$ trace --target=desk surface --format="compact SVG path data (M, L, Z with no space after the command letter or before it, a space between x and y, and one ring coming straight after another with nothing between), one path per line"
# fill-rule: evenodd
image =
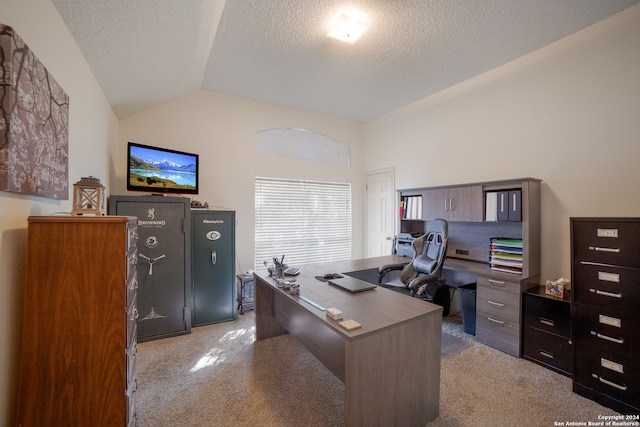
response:
M345 426L389 426L396 425L421 427L438 416L439 405L441 331L442 307L380 287L374 290L353 294L316 279L327 273L345 274L377 269L380 265L407 262L407 258L387 256L359 260L302 266L297 278L302 296L325 308L336 307L342 311L344 319L353 319L362 324L361 328L348 331L339 326L338 322L327 317L325 312L277 287L277 282L266 274L256 274L255 287L256 317L256 339L260 340L289 332L345 384Z
M321 276L327 273L339 273L348 275L349 273L374 269L384 264L405 263L410 261L406 258L397 256L385 256L349 261L344 261L306 265L302 267L296 281L300 286L300 295L325 308L334 307L342 311L344 320L353 319L363 326L350 332L338 325L339 322L326 317L326 313L297 297L289 296L288 291L280 290L315 315L326 320L330 327L347 339L354 339L384 330L390 327L410 321L421 316L426 316L436 311L441 311L442 307L417 299L413 299L394 291L379 287L374 290L353 294L316 279L315 276ZM266 273L256 274L264 281L277 289L276 281Z

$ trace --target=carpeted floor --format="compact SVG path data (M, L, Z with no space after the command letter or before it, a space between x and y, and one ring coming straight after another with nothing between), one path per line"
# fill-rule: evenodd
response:
M189 335L138 344L138 385L137 400L138 422L139 427L266 426L280 427L323 426L343 426L344 385L291 336L285 335L258 342L254 340L254 315L250 311L236 321L194 328ZM476 342L474 337L463 332L460 317L445 317L443 324L441 371L440 416L426 426L434 427L488 426L505 425L554 426L556 422L580 422L597 421L599 415L612 415L616 413L572 392L570 379L525 360L516 358Z

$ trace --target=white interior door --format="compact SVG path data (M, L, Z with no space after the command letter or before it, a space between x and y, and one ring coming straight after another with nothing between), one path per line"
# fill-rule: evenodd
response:
M365 239L366 243L365 250L365 257L372 257L392 254L392 248L395 223L394 221L395 203L394 169L368 173L366 177L366 208L365 213L367 226Z

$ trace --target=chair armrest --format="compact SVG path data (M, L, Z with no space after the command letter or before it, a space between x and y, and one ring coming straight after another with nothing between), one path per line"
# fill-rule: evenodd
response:
M407 265L405 264L386 264L388 265L383 265L378 268L378 279L378 284L382 283L383 278L388 272L396 270L401 270Z
M423 275L425 276L420 276L412 280L407 287L413 290L417 290L422 284L437 281L439 280L439 277L435 275Z

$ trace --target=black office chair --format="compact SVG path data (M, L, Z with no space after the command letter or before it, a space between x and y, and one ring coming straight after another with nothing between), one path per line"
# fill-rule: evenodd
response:
M415 253L414 258L407 264L390 264L379 267L378 274L378 285L385 287L443 306L443 315L448 316L450 304L449 292L441 275L448 243L448 222L442 218L430 221L426 233L412 242ZM401 270L398 278L387 283L383 283L385 276L393 270Z

